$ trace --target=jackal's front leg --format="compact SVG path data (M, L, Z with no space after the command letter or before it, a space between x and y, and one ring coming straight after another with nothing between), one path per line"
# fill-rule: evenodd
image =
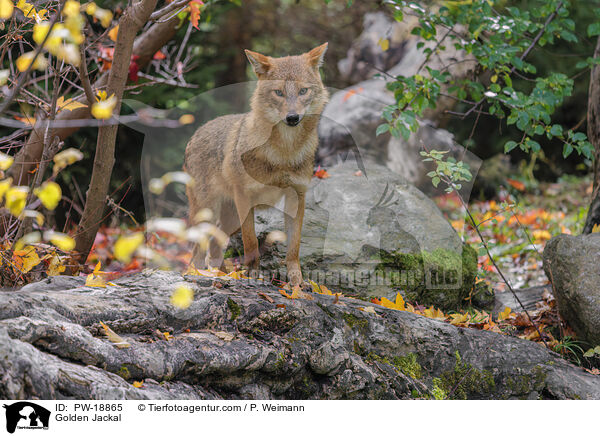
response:
M286 214L295 213L293 216L286 216L286 231L288 239L288 246L286 258L286 262L288 277L292 286L301 285L303 280L299 262L299 253L301 238L301 233L305 208L305 192L297 192L297 209L290 211L287 206L293 203L290 198L286 195Z
M259 250L258 241L255 233L254 214L254 208L251 207L248 199L240 189L234 189L234 200L241 226L242 239L244 250L244 265L248 266L251 270L257 270L259 266Z

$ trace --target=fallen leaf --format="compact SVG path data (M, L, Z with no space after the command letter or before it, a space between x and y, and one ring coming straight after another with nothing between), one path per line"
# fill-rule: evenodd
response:
M376 314L376 312L373 306L370 306L366 307L362 307L358 309L361 310L367 313Z
M274 303L274 299L264 293L258 293L259 297L260 297L265 300L271 303Z
M144 384L144 382L142 381L134 381L132 385L136 388L142 388Z
M222 331L219 331L215 332L210 332L212 333L219 338L227 342L232 341L234 337L234 335L230 333Z
M330 177L330 175L325 169L321 169L320 165L316 171L315 170L314 177L321 179L325 179Z
M131 345L121 337L117 334L104 323L101 320L100 323L103 328L106 335L110 342L112 342L117 348L121 349L125 348L129 348Z
M511 312L511 308L509 307L505 307L505 309L501 312L498 315L498 322L500 322L516 316L515 314Z
M525 191L525 184L519 181L513 179L507 178L507 183L514 188L521 192Z
M20 272L26 273L30 271L41 262L41 260L33 246L28 246L23 249L16 251L13 253L16 261L16 265Z

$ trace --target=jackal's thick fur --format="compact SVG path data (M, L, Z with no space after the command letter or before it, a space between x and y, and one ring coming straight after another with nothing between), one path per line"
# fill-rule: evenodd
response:
M218 226L230 236L241 227L244 250L244 263L252 268L258 268L259 247L254 228L254 208L267 205L272 207L285 195L285 218L288 246L286 261L288 276L292 285L302 284L302 277L298 260L305 194L313 173L315 153L318 145L317 126L320 115L328 99L328 94L321 80L319 70L328 44L324 44L302 55L274 58L246 50L246 54L259 80L251 101L251 111L247 113L222 116L207 123L197 130L187 145L184 168L195 182L187 188L191 221L204 207L212 210L216 217ZM194 256L196 266L220 267L223 260L223 249L212 240L205 261L197 246Z

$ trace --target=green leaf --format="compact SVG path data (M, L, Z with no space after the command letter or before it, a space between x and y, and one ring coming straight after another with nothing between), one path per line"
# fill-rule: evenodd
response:
M583 357L593 357L595 353L595 350L591 348L590 349L586 351L583 355Z
M587 30L588 36L590 36L591 37L600 35L600 22L596 22L589 25Z
M505 144L504 149L504 153L508 153L518 146L518 144L514 141L509 141Z
M388 133L390 129L390 125L386 123L387 124L382 124L377 127L376 132L376 136L378 136L385 133Z

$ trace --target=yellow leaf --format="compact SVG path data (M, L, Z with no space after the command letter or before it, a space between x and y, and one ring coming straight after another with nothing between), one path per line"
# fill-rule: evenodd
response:
M9 188L5 194L5 200L6 206L13 215L17 217L21 214L25 207L28 193L29 189L25 186L15 186Z
M66 268L63 264L61 258L54 252L50 260L46 274L49 276L58 276L66 270Z
M193 300L194 296L194 292L190 287L183 285L179 285L175 290L171 296L170 301L172 305L178 308L183 309L187 309L191 304Z
M423 311L423 315L429 318L434 319L441 320L445 320L446 318L445 314L439 309L434 309L433 305L429 308Z
M85 10L86 14L91 15L93 16L96 11L98 8L98 7L95 2L92 2L88 3Z
M107 99L107 91L105 90L100 90L98 91L97 92L97 101L102 101Z
M35 189L34 193L40 200L44 207L50 210L54 210L59 203L62 197L62 191L59 185L52 181L47 181L41 185L41 187Z
M79 160L83 159L83 152L73 148L69 148L56 154L53 159L54 163L53 174L55 175L59 172L64 168L70 165Z
M79 15L81 6L79 2L72 0L67 0L64 6L62 11L63 15L68 16L66 17L71 17Z
M73 250L75 247L75 240L69 236L65 234L60 232L50 231L46 231L43 236L45 240L50 242L61 250L67 252Z
M11 18L14 10L14 5L12 1L10 0L0 0L0 19L7 19Z
M459 313L457 314L452 314L450 315L451 319L450 324L457 326L463 326L468 325L470 317L468 313L461 314Z
M41 260L37 254L33 246L26 246L23 250L15 251L14 253L17 260L18 268L22 273L26 273L41 262Z
M387 51L389 48L389 40L384 38L380 38L378 42L378 45L381 47L382 51Z
M35 52L31 51L24 54L17 58L16 63L17 69L21 72L25 71L33 64L32 68L39 70L43 70L47 68L48 64L47 60L41 53L36 57L34 62Z
M551 236L550 232L546 230L534 230L532 234L534 240L539 241L543 241L548 240L552 237Z
M592 233L595 233L600 232L600 224L596 224L593 226ZM565 233L564 231L563 233Z
M140 232L131 235L125 236L120 237L115 244L114 249L114 255L117 260L124 263L129 263L131 257L135 251L140 245L144 240L144 235Z
M64 100L64 96L63 98L62 96L58 98L57 103L57 107L59 111L63 110L67 110L72 111L79 108L84 108L88 106L77 101L75 101L71 98L67 100Z
M25 235L16 242L14 248L15 251L19 251L22 250L25 245L29 245L34 244L40 242L41 238L41 236L40 232L35 231L37 232L32 232Z
M13 157L1 152L0 153L0 170L5 171L9 169L12 165L14 161Z
M179 123L183 125L192 124L195 120L194 116L190 114L183 114L179 119Z
M38 226L42 226L44 222L44 217L40 212L33 210L24 210L22 214L18 217L21 219L27 217L35 219L38 225Z
M108 28L112 22L113 16L112 12L110 10L98 8L95 13L94 16L99 20L101 24L104 28Z
M108 32L108 34L109 38L113 41L116 42L118 33L119 26L118 25L114 27Z
M406 310L405 305L405 303L400 293L397 293L395 302L392 302L388 299L384 297L381 298L381 302L380 304L384 307L396 310L402 311Z
M101 320L100 323L103 328L106 335L111 342L114 343L115 347L120 348L129 348L131 345L127 342L121 337L117 334L104 323Z
M0 202L8 190L10 187L12 183L12 178L8 178L1 181L0 182Z
M106 273L101 271L101 262L98 262L95 267L93 272L88 275L86 279L86 286L93 287L102 287L102 288L106 287L106 282L102 275Z
M98 119L107 119L111 118L114 109L117 103L117 98L113 95L110 97L93 104L91 112L94 117Z
M143 381L134 381L132 385L136 388L142 388L144 383Z
M512 312L511 314L511 308L509 307L505 307L505 309L501 312L498 315L498 322L503 321L512 317L515 316Z

